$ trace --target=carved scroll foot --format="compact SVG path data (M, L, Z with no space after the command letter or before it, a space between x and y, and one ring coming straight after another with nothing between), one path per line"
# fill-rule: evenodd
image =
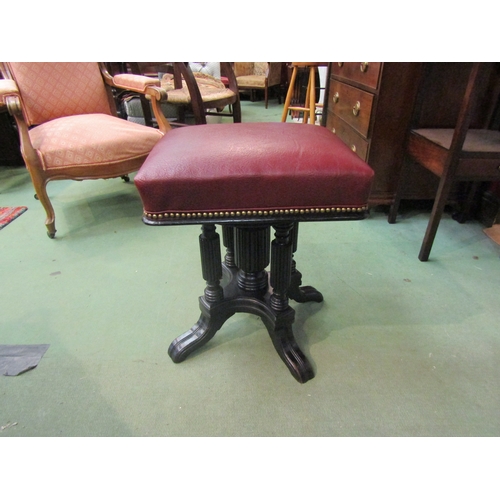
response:
M168 354L175 363L182 362L193 352L208 342L222 326L226 320L235 313L222 307L206 304L203 297L200 297L200 304L201 314L197 323L189 330L175 339L171 344L168 350Z
M300 383L304 383L313 378L314 378L314 371L309 361L298 345L294 337L292 326L294 319L294 311L290 307L289 312L280 313L276 319L273 325L266 325L275 349L295 379Z
M302 274L295 269L291 276L291 284L289 288L288 293L289 298L297 302L302 303L313 301L318 303L323 301L323 295L318 290L311 286L301 286L302 280Z

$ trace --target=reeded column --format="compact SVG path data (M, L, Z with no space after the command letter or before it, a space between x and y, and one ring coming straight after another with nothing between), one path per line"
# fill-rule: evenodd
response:
M292 275L294 274L293 273L297 272L296 267L296 262L293 258L294 254L297 252L298 244L298 236L299 222L294 222L293 225L291 232L292 246Z
M270 230L269 226L259 227L247 227L241 226L235 228L234 232L235 256L235 261L236 265L239 269L238 276L238 284L241 289L250 292L254 292L263 290L267 290L268 284L267 273L264 269L269 265L270 251Z
M275 232L275 238L272 243L271 256L271 272L270 283L273 289L273 293L270 300L273 309L279 311L285 310L288 306L288 297L287 293L291 283L293 243L292 231L294 227L294 223L284 223L274 226Z
M220 243L220 239L214 224L204 224L202 227L202 233L199 238L202 270L202 275L207 284L204 294L206 300L211 303L219 301L223 299L223 290L219 283L222 278L222 269Z
M236 267L235 261L234 242L234 226L222 225L222 232L223 244L226 249L226 252L224 262L227 267Z

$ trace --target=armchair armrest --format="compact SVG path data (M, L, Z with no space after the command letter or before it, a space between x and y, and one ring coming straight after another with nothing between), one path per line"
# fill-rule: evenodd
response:
M0 79L0 109L7 108L11 114L15 114L20 111L19 91L17 86L14 80L6 79Z
M144 95L150 99L154 114L161 132L165 133L172 128L161 110L160 102L165 102L168 96L166 91L160 87L160 81L156 78L147 77L142 75L128 74L119 74L111 76L101 63L101 72L107 85L123 90L126 90Z
M18 130L21 148L21 152L26 162L30 161L34 164L39 161L36 153L33 147L29 133L29 129L22 110L20 94L17 85L14 80L8 79L0 79L0 109L7 108L8 112L13 116L16 122Z
M150 99L154 114L160 129L165 134L171 127L163 113L159 103L167 100L167 92L161 88L159 79L148 77L142 75L128 74L119 74L112 77L111 85L122 90L127 90L139 93Z
M160 80L157 78L153 78L141 75L131 74L118 74L112 77L112 85L119 88L133 91L141 93L146 95L147 87L153 86L160 87Z

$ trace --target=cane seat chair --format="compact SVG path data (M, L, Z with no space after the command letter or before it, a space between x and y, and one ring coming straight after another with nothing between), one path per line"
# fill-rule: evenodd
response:
M54 210L46 189L47 183L52 180L67 179L77 180L122 177L128 179L128 174L138 170L153 147L170 127L166 119L162 116L159 104L167 95L158 85L158 80L135 75L110 75L102 64L96 62L74 63L37 63L9 62L0 64L0 69L4 78L0 83L0 100L15 118L20 138L21 152L35 189L36 196L46 211L46 225L48 236L54 238L56 231ZM122 89L127 89L148 96L152 103L159 130L137 124L118 118L110 90L112 86Z

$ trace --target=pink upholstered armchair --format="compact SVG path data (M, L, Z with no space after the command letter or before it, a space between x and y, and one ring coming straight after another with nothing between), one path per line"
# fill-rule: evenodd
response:
M281 85L281 76L282 62L234 62L234 72L239 90L249 90L253 93L256 90L263 90L265 95L265 108L268 109L269 89ZM281 103L281 99L278 88L278 102Z
M45 187L49 181L59 179L81 180L120 177L128 180L127 174L138 170L153 147L170 127L160 109L159 103L166 98L166 92L160 88L158 79L128 74L111 76L101 63L11 63L0 63L0 67L4 80L0 80L0 100L14 117L19 131L22 155L31 177L37 197L44 207L47 217L45 222L49 237L54 238L56 231L54 210ZM137 124L118 118L110 90L112 86L141 93L150 99L159 130Z

